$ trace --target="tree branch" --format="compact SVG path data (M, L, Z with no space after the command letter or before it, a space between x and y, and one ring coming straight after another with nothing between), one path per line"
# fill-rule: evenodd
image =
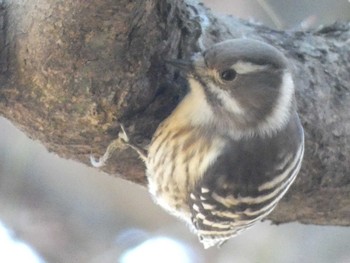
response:
M350 119L348 110L350 103L350 75L349 71L350 51L350 24L336 24L311 32L279 31L230 17L217 17L200 4L188 1L171 0L125 1L104 0L91 2L74 0L56 1L41 0L36 2L15 0L1 5L0 44L0 114L9 119L35 140L39 140L50 150L65 158L73 159L89 165L89 154L101 154L120 131L119 123L123 123L134 141L141 146L147 145L159 123L168 116L187 91L184 78L164 65L164 58L184 58L215 43L226 39L243 37L263 40L281 49L294 67L299 110L306 133L306 153L302 170L294 185L270 218L275 222L297 221L316 224L350 225ZM130 148L115 153L104 169L107 173L120 176L127 180L146 185L143 163Z

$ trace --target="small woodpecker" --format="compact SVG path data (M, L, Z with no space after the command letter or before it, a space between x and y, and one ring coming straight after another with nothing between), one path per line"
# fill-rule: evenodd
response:
M288 61L282 53L270 45L259 41L246 39L234 39L219 43L204 51L193 56L191 60L168 60L167 62L185 72L188 78L189 92L170 115L160 124L151 141L147 155L141 155L146 164L149 189L156 202L172 214L188 222L206 248L220 245L230 238L240 233L265 217L272 211L294 181L300 169L304 151L304 133L296 109L293 78Z

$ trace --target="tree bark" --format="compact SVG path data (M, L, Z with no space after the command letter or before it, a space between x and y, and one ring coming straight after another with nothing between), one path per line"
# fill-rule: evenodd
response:
M111 0L89 1L66 0L62 1L34 0L29 1L13 0L1 4L0 15L0 114L13 122L30 137L43 143L48 150L56 153L64 158L73 159L89 165L89 154L102 155L109 143L116 138L120 128L119 124L123 123L134 143L146 147L159 123L170 114L186 92L186 83L183 77L164 64L164 58L186 58L197 52L225 39L246 37L265 41L277 47L285 53L294 69L299 110L306 133L306 151L302 170L291 190L269 217L276 223L294 221L313 224L350 225L350 75L349 71L350 55L350 23L337 23L311 32L289 31L278 31L231 17L215 16L202 5L195 2L175 0ZM146 185L145 166L132 149L116 151L103 170L108 173L142 185Z

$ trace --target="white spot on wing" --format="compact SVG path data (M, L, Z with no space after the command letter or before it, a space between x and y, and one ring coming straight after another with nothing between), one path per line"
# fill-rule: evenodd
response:
M200 212L199 207L195 204L194 203L192 207L196 212Z
M214 205L209 204L205 203L202 203L203 208L207 210L212 210L216 208L216 206Z
M230 229L230 225L228 224L219 223L215 222L205 219L201 222L205 225L210 226L214 228L225 229Z
M301 146L298 151L293 161L285 171L281 174L273 179L273 180L263 184L260 186L259 186L258 190L261 191L271 189L282 182L282 181L286 179L286 178L295 167L299 160L302 156L303 146ZM287 164L284 161L283 165ZM288 162L288 158L286 158L287 160ZM295 174L291 175L294 176L294 175Z
M203 214L199 213L197 213L196 216L196 218L203 220L205 219L205 216Z
M223 217L228 218L235 219L239 218L239 215L229 211L212 211L212 214L215 215L220 216L218 217Z
M230 207L239 204L239 201L231 195L229 196L223 197L214 192L213 194L212 192L212 198L215 200L219 203L227 207Z
M201 190L202 195L203 194L208 193L211 191L207 188L202 187Z

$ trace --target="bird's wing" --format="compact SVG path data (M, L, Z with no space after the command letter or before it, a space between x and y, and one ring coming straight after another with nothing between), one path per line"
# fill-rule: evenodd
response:
M273 149L268 143L260 144L259 151L252 151L244 146L244 148L239 145L230 145L206 172L201 179L195 186L189 197L189 201L192 217L192 221L203 244L208 247L215 245L219 245L231 237L238 234L266 216L271 212L288 189L299 171L303 154L304 148L302 143L294 153L287 152L285 155L273 153Z

